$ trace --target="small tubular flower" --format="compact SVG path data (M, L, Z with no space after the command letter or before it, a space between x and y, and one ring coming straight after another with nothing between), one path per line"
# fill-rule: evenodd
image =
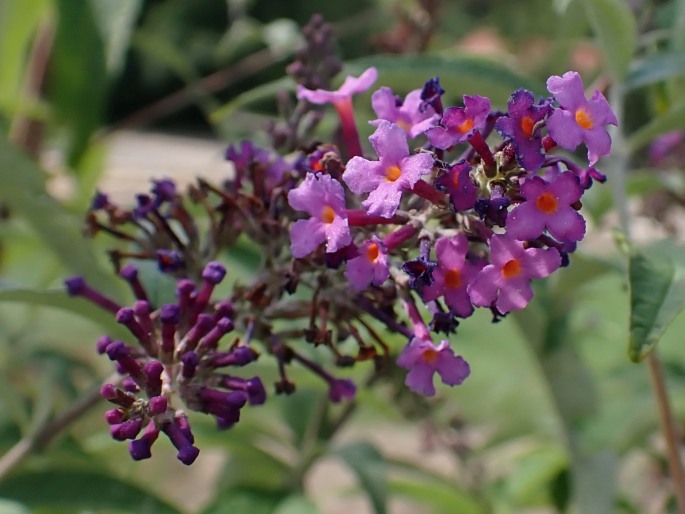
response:
M378 73L376 68L371 67L366 70L358 77L348 76L340 87L336 90L331 91L322 89L310 90L301 85L298 85L297 92L298 99L303 99L314 104L338 103L349 99L354 95L365 91L370 88L377 79Z
M536 176L526 180L521 189L521 195L527 200L508 213L506 224L507 233L516 239L524 241L536 239L546 228L554 238L562 242L573 242L581 240L585 233L585 219L571 206L579 200L584 191L580 184L578 177L572 172L568 171L560 174L551 182L547 182L541 178Z
M291 227L291 251L294 257L299 258L305 257L316 249L321 243L326 242L326 251L332 253L352 243L345 207L344 191L340 183L328 175L308 173L303 183L288 193L288 200L291 206L296 210L307 212L311 216L309 219L296 221Z
M440 121L440 126L430 128L425 132L432 146L441 149L447 149L459 143L467 142L474 134L478 130L483 128L491 109L490 100L485 97L464 95L464 107L450 107L445 110Z
M386 246L383 243L378 237L372 235L372 238L364 243L359 249L359 255L347 262L347 266L345 272L345 276L349 281L351 286L356 290L363 290L367 288L369 284L380 285L388 279L390 273L389 270Z
M427 396L434 396L436 392L433 381L433 377L436 372L445 384L453 386L461 384L470 374L470 368L467 362L460 356L456 356L450 347L448 341L444 340L436 347L432 341L414 336L405 347L397 362L399 366L409 370L405 382L412 391Z
M524 308L533 297L533 291L530 284L530 280L546 277L561 266L561 256L556 248L543 249L535 248L524 249L523 243L506 234L495 234L490 239L490 255L492 263L486 266L481 270L467 289L472 302L476 306L488 307L494 306L500 314L504 314Z
M611 138L604 126L608 124L617 125L618 121L609 104L601 92L596 91L590 100L586 100L581 77L577 72L567 72L562 77L556 76L550 77L547 82L547 87L562 108L555 109L547 121L547 128L551 136L558 145L568 150L573 150L581 143L585 143L588 150L589 163L592 167L601 157L610 153L611 143Z
M369 196L363 203L369 214L390 218L394 215L399 205L403 191L414 186L421 176L431 172L435 161L432 155L425 153L410 155L405 131L396 124L381 120L376 131L368 138L379 156L379 161L371 161L358 156L352 158L348 163L342 178L353 192L358 194L370 192Z

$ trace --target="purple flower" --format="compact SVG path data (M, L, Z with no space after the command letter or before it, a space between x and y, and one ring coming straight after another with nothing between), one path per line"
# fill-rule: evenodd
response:
M405 347L397 362L399 366L409 370L405 382L412 391L427 396L434 396L436 391L433 382L433 375L437 372L445 384L454 386L462 383L470 375L470 368L461 356L455 356L453 351L449 346L449 341L443 340L436 348L432 341L414 337Z
M321 243L326 242L326 251L330 253L350 244L351 238L345 207L344 191L341 184L328 175L308 173L304 181L296 188L290 191L288 195L288 200L291 206L296 210L307 212L311 217L305 220L299 220L292 225L291 232L291 250L293 257L302 258L314 251Z
M379 118L395 123L401 127L407 134L411 140L421 134L431 127L435 125L438 117L432 107L428 105L423 111L419 109L422 104L420 89L412 90L402 102L401 98L395 96L391 88L387 87L383 87L373 93L371 100L373 109ZM380 120L375 120L370 123L375 126L379 125Z
M522 167L531 171L538 169L544 163L544 157L541 152L542 148L542 137L539 131L534 130L537 123L544 119L550 112L552 108L548 105L534 105L535 97L530 91L520 89L513 93L508 102L508 110L509 116L502 117L497 120L495 127L500 134L504 137L510 138L515 147L518 160Z
M476 131L484 127L491 108L490 100L488 98L475 95L472 96L464 95L464 107L450 107L445 110L440 121L440 126L429 129L425 132L431 144L435 147L441 149L447 149L457 144L468 141Z
M354 95L365 91L370 88L377 79L378 73L376 68L370 67L361 74L358 78L350 76L347 76L341 87L334 91L330 91L321 89L313 90L308 89L301 85L298 85L297 92L297 99L303 99L314 104L338 103L349 99Z
M585 219L571 206L579 200L584 191L580 184L578 177L572 172L568 171L558 175L552 182L548 182L537 176L525 180L521 189L521 195L527 200L509 213L506 224L507 233L518 240L533 240L542 234L546 228L555 239L564 242L572 242L581 240L585 233Z
M421 176L431 172L434 164L433 156L427 153L410 155L405 131L397 125L381 119L376 131L368 138L379 156L379 161L370 161L358 156L351 158L342 177L352 191L358 194L370 192L369 196L363 203L369 214L382 216L388 218L392 217L398 208L403 190L412 188Z
M346 379L332 379L331 381L328 395L330 400L335 403L339 403L342 399L353 400L356 394L356 386L352 380Z
M446 91L440 86L439 77L434 77L425 82L420 94L422 102L419 108L422 111L432 107L436 113L442 114L443 110L441 97Z
M356 290L360 291L366 289L371 283L375 285L381 285L389 276L389 269L386 248L382 241L377 236L372 236L372 238L364 243L359 250L359 255L347 262L347 266L345 272L345 276L349 281L351 286Z
M466 255L469 249L469 245L465 235L460 233L451 238L442 237L436 242L436 251L438 266L433 273L434 282L421 290L424 301L431 301L443 296L447 305L453 313L465 318L471 315L474 309L466 289L481 268L466 261Z
M547 276L557 269L561 263L561 256L556 248L542 249L534 248L524 249L523 243L506 234L495 234L490 239L490 255L492 263L484 267L478 274L468 288L468 293L474 305L486 307L493 306L502 314L524 308L533 296L533 291L530 285L530 280Z
M478 188L474 183L470 175L472 167L465 161L462 160L453 165L448 165L445 173L437 179L436 184L440 189L444 190L449 194L450 200L455 210L460 211L467 210L474 207L478 194Z
M595 164L601 156L607 155L610 151L611 139L604 126L608 124L618 125L617 119L609 104L601 92L597 91L590 100L586 100L581 78L577 72L566 72L563 77L551 76L547 82L547 87L562 107L555 110L547 121L547 127L550 134L558 145L568 150L573 150L583 141L588 149L588 156L591 166Z

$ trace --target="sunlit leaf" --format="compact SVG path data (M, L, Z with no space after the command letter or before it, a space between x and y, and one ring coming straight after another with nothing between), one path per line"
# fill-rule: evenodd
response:
M668 327L685 306L685 248L676 246L674 242L668 240L651 247L649 252L636 250L629 258L630 313L630 337L628 351L629 358L635 362L640 361L653 349Z
M288 497L279 504L273 514L319 514L320 512L314 503L303 495L297 495L297 494Z
M410 500L430 509L432 514L485 514L486 510L480 505L477 500L459 489L457 485L453 484L449 486L443 483L426 482L415 480L404 480L397 479L389 481L389 488L394 497Z
M94 15L105 44L105 59L107 71L110 77L119 73L122 69L135 23L142 6L142 0L118 0L114 2L107 0L91 0Z
M53 469L48 471L29 472L10 476L0 483L0 497L20 502L33 509L45 508L62 509L72 512L83 510L93 511L102 509L117 510L147 514L179 514L176 508L137 486L100 472L68 469Z
M598 39L605 56L606 65L616 80L621 80L626 76L635 49L637 34L636 20L628 3L623 0L581 0L581 3Z

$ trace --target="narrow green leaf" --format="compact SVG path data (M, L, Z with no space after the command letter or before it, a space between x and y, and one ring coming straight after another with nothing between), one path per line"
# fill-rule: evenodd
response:
M91 0L93 12L105 45L105 52L106 68L110 77L119 73L122 69L135 23L142 6L142 0L118 0L114 2L107 0Z
M360 487L366 492L373 507L375 514L385 514L387 510L387 468L385 459L376 447L367 442L359 442L334 449L333 454L341 458L356 475L358 479Z
M393 496L410 500L430 508L433 514L485 514L485 509L479 505L477 501L465 492L459 490L456 485L447 486L441 483L430 483L413 480L394 479L389 482L389 488Z
M110 509L145 514L179 514L176 508L137 486L96 471L64 469L53 469L48 471L29 472L11 476L0 483L0 497L23 503L32 509L46 508L61 509L70 511Z
M637 34L637 27L635 18L628 4L623 0L581 0L582 5L603 50L607 66L611 72L615 80L621 81L625 78L635 49Z
M0 140L0 200L8 206L14 213L23 218L29 223L42 243L51 250L54 254L71 273L84 275L87 280L96 287L116 292L120 290L121 285L111 276L100 271L95 258L88 244L86 244L80 228L82 224L81 219L69 213L53 198L45 190L45 174L35 163L5 140Z
M106 88L105 52L103 42L94 18L90 3L70 0L56 0L59 18L51 65L50 92L57 119L66 124L70 130L70 137L68 159L70 166L76 167L81 156L86 149L91 136L101 123L104 112Z
M672 241L665 241L652 247L650 252L635 251L629 258L630 313L630 336L628 354L632 361L637 362L643 359L659 341L670 324L685 306L685 248L676 246Z
M320 514L319 510L313 502L304 496L296 494L288 497L278 505L273 514Z
M627 140L627 145L629 152L633 154L651 142L656 137L664 133L674 130L680 130L685 129L685 102L674 106L667 112L657 117L629 136Z
M651 54L643 59L633 62L625 84L626 90L631 90L685 74L685 55L678 53L663 53Z
M237 96L230 101L210 114L210 121L215 124L218 124L225 120L234 112L261 101L274 98L279 91L295 91L294 83L288 76L275 81L260 85L245 92Z

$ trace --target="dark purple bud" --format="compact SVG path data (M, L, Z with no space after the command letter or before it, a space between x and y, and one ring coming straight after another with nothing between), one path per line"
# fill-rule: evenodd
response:
M85 279L81 276L75 276L65 279L64 281L67 291L70 296L78 296L82 293L86 286Z
M204 281L208 282L215 285L221 282L225 276L226 272L226 268L219 262L214 261L207 264L204 269L202 273L202 277Z
M169 202L173 200L176 196L176 185L172 180L168 179L163 179L161 180L154 180L153 183L152 193L157 197L158 203L165 202Z
M139 300L134 303L133 309L140 324L147 335L148 339L154 337L154 326L151 317L151 311L152 311L150 303L146 300Z
M214 316L215 322L224 317L233 318L235 314L235 310L232 303L227 300L222 300L215 305L215 312Z
M221 318L216 324L200 341L199 348L205 350L217 347L220 339L227 333L231 332L234 328L234 324L232 320L228 318Z
M160 249L156 251L156 258L159 270L164 273L172 273L181 270L185 268L185 264L183 256L180 252L173 250Z
M129 452L134 460L143 460L151 457L151 448L160 433L156 426L154 421L150 421L141 437L140 438L129 443Z
M143 419L139 417L137 418L131 419L115 425L110 426L110 435L116 440L122 441L128 439L135 439L142 428Z
M149 410L152 415L158 415L163 414L167 411L168 407L168 401L166 397L162 396L155 396L150 399L148 405Z
M247 386L248 402L252 405L259 405L263 404L266 400L266 392L262 382L259 377L254 377L247 380Z
M163 325L177 325L180 321L180 310L178 304L166 304L162 306L160 314L160 319Z
M189 465L193 463L199 454L199 449L193 446L184 433L176 423L171 422L163 424L162 429L169 438L178 451L177 458L186 465Z
M182 414L178 414L175 419L179 427L186 437L191 444L193 444L195 440L187 417Z
M226 430L234 426L240 419L240 411L236 410L228 413L224 416L217 416L217 428L220 430Z
M238 410L244 406L247 401L247 394L241 391L226 392L204 387L200 389L199 398L203 403L203 411L221 417L226 415L232 411Z
M441 100L441 97L446 91L440 86L439 77L434 77L425 82L420 95L422 102L419 107L420 112L424 112L428 106L432 106L436 113L440 114L443 112L443 108Z
M125 264L119 272L119 276L129 283L134 295L137 299L144 300L148 300L147 294L138 277L138 271L137 267L131 264Z
M135 218L142 218L147 216L155 207L152 199L149 195L145 194L137 194L136 199L138 206L133 210L133 214Z
M213 353L207 362L207 365L212 367L239 366L243 366L257 359L259 355L256 351L247 346L239 346L229 352L219 352Z
M152 360L144 365L143 370L146 377L146 391L149 396L157 396L161 394L162 386L161 374L162 374L164 367L162 363L156 360Z
M350 379L335 379L330 383L329 398L332 402L336 403L340 402L344 398L349 400L353 400L356 393L356 386Z
M415 288L432 284L433 280L432 273L437 265L435 262L419 257L420 258L405 262L402 266L402 270L409 275L409 286Z
M110 205L110 203L107 195L100 192L101 191L96 191L91 201L91 205L90 210L98 210L103 209Z
M116 320L117 322L126 326L129 330L138 340L145 349L147 353L153 356L157 356L157 349L153 346L152 335L135 317L134 309L127 307L122 307L116 314ZM151 320L149 323L145 322L147 324L151 327Z
M142 371L142 367L132 356L130 351L122 341L113 341L107 348L106 352L110 359L117 362L125 371L128 374L139 383L142 383L146 378Z
M100 396L107 400L113 400L118 398L118 389L115 385L111 384L104 384L100 390Z
M132 393L136 393L140 391L140 389L138 385L133 378L129 377L125 377L121 383L123 389L128 392ZM121 369L120 374L126 373L126 369Z
M201 338L208 333L215 323L213 317L207 314L200 314L197 318L194 326L189 330L184 339L188 349L194 349Z
M115 313L121 308L118 304L101 293L89 287L82 276L74 276L63 281L70 296L80 296L88 300L102 308L110 312Z
M181 356L182 366L182 376L187 379L192 378L200 361L200 357L192 350L185 353Z
M105 416L107 423L111 425L123 423L125 416L125 412L120 409L111 409L106 411Z
M102 336L97 340L96 347L98 354L103 354L106 352L107 346L113 341L107 336Z

